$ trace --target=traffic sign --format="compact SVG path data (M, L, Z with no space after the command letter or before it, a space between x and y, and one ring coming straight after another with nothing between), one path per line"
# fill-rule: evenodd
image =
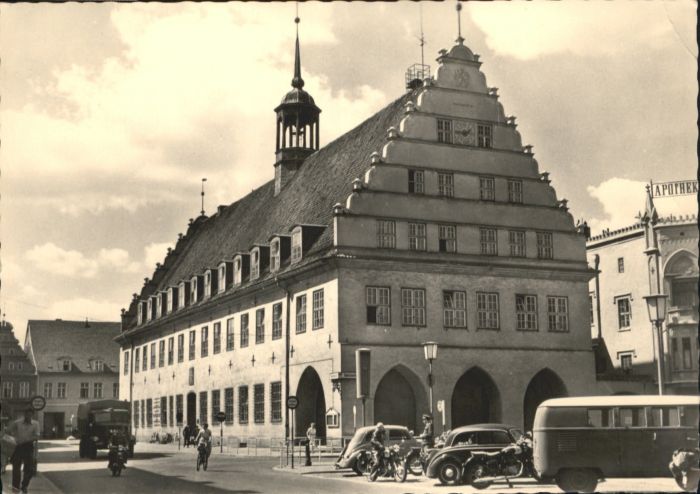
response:
M292 409L292 410L298 407L299 401L297 397L295 396L289 396L287 399L287 408Z
M46 400L43 396L37 395L31 398L31 406L35 411L39 411L44 409L46 405Z
M219 411L216 415L217 422L218 421L223 423L226 417L226 416L225 412Z

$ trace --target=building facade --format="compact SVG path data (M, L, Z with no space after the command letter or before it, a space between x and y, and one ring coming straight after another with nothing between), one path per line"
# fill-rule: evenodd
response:
M3 427L10 421L22 416L22 412L30 404L30 398L37 394L35 367L20 346L14 333L12 324L3 320L0 324L0 385L2 390L0 397L0 418Z
M58 320L29 320L25 341L25 351L36 369L38 393L46 399L46 407L38 415L42 437L49 438L63 438L69 436L77 425L77 410L80 403L96 400L117 398L119 394L119 347L113 341L120 331L120 324L111 322L64 321Z
M303 87L297 38L294 86L277 108L275 179L228 206L220 206L215 214L196 218L123 313L123 330L117 340L121 346L121 398L131 400L135 426L141 439L159 430L175 430L182 423L213 423L216 412L225 412L225 436L283 438L294 428L298 437L315 421L320 438L352 435L354 427L379 420L418 428L420 415L444 401L444 428L489 421L531 426L536 405L548 397L594 393L596 385L587 300L590 271L586 263L585 236L576 229L564 201L558 200L547 173L541 173L530 146L523 146L513 117L506 117L495 88L487 87L480 60L459 38L451 51L441 50L436 75L412 82L408 92L352 130L322 148L318 148L319 108ZM430 381L422 343L436 341L439 350ZM356 350L370 349L369 375L356 376ZM289 394L300 399L293 423L284 403ZM356 382L361 377L369 384L366 399L357 399Z
M655 293L657 285L668 298L667 317L663 324L662 375L666 392L678 394L698 394L698 232L696 215L674 216L658 216L652 199L648 196L645 213L631 226L613 231L606 231L589 239L587 246L589 263L593 266L598 263L597 286L595 278L591 280L589 290L593 341L605 343L599 356L598 370L602 381L607 381L612 391L621 392L656 393L658 389L657 368L658 351L657 339L648 315L645 296ZM658 268L655 258L658 252Z

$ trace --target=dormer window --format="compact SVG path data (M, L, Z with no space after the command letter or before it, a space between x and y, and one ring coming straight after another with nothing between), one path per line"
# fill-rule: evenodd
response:
M238 285L239 284L241 283L242 279L242 262L240 257L234 261L234 284Z
M280 241L278 237L271 242L270 247L270 271L275 272L279 270L281 262L280 255Z
M204 298L208 298L211 297L212 289L212 280L211 271L209 270L205 272L204 281Z
M179 286L178 301L178 309L184 308L186 305L187 300L186 293L187 281L182 281Z
M138 325L139 325L143 324L144 320L144 316L143 303L139 302L137 305L137 321Z
M218 270L218 293L224 292L226 288L227 274L226 263L220 263Z
M241 284L249 277L250 269L250 262L251 256L248 254L240 253L235 256L233 263L233 284L237 286Z
M104 370L104 361L97 359L90 361L90 366L93 371L98 372L103 372Z
M156 299L156 318L160 318L163 314L163 305L162 294L159 294Z
M178 288L172 286L168 288L166 300L166 314L172 312L177 309L178 305Z
M62 359L59 361L59 365L62 371L67 372L71 371L72 367L72 363L70 359Z
M250 279L253 280L259 278L260 266L260 260L259 249L255 248L251 253Z
M153 311L153 299L149 297L147 301L147 307L146 320L149 321L152 319Z
M198 281L197 276L195 276L191 279L190 286L190 305L191 305L197 302L198 288Z
M302 231L301 227L297 227L293 230L292 235L291 262L291 263L295 263L301 260L302 256Z

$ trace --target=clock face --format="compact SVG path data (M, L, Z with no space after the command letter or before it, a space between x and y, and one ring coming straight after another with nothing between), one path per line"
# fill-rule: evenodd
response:
M459 68L455 73L455 81L459 86L463 87L467 87L469 84L470 77L466 69L462 68Z

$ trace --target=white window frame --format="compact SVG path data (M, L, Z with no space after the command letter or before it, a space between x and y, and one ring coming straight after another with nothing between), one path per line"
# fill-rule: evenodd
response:
M494 256L498 256L498 231L496 228L488 227L480 227L480 255Z
M457 250L456 227L455 225L438 225L438 232L439 236L438 241L438 248L439 252L455 253Z
M300 334L306 332L307 316L306 317L307 303L307 294L296 295L296 328L295 330L296 334Z
M442 173L438 172L438 195L444 197L454 197L454 173Z
M291 263L293 264L299 262L302 258L303 254L302 231L301 227L297 227L292 231L291 240Z
M366 286L366 293L367 319L367 324L386 326L391 326L391 291L390 287L376 286ZM370 313L370 308L374 308L374 321L370 321L369 317Z
M426 327L426 296L424 288L401 288L402 322L402 326L419 327Z
M279 270L281 265L281 256L280 239L276 238L271 241L270 246L270 272L275 272Z
M477 126L477 147L484 148L493 148L493 125L486 123L478 123Z
M466 308L466 292L458 290L443 290L443 324L445 328L467 329Z
M552 232L536 232L537 240L537 253L539 259L554 259L553 250L553 236Z
M495 177L491 176L479 176L480 192L480 200L487 201L495 201L496 197L495 182Z
M477 329L484 330L500 330L500 311L499 294L495 292L476 292L477 302Z
M509 237L510 255L512 257L519 257L523 258L526 257L526 235L525 231L519 230L508 230Z
M454 142L453 135L453 121L450 119L446 119L438 118L436 124L437 142L443 143L447 143L451 144Z
M408 222L408 238L409 250L420 251L427 251L427 227L425 223Z
M312 330L322 329L324 325L324 289L319 289L312 292Z
M396 248L396 222L393 220L383 220L380 219L376 220L377 230L377 248L388 248L392 249Z
M548 326L548 332L569 332L569 312L568 297L564 296L547 296Z
M259 278L260 272L260 251L257 247L251 251L250 256L250 280L254 280Z
M518 179L508 179L508 199L510 203L523 204L523 181Z
M423 170L408 169L408 192L412 194L425 194L425 174Z
M223 263L219 265L218 270L218 293L221 293L225 291L226 287L226 269L227 267L225 263Z
M19 392L19 398L29 398L30 390L30 383L26 381L21 381L18 388Z
M519 331L538 331L538 321L537 296L532 294L516 294L515 297L516 319L516 329Z

